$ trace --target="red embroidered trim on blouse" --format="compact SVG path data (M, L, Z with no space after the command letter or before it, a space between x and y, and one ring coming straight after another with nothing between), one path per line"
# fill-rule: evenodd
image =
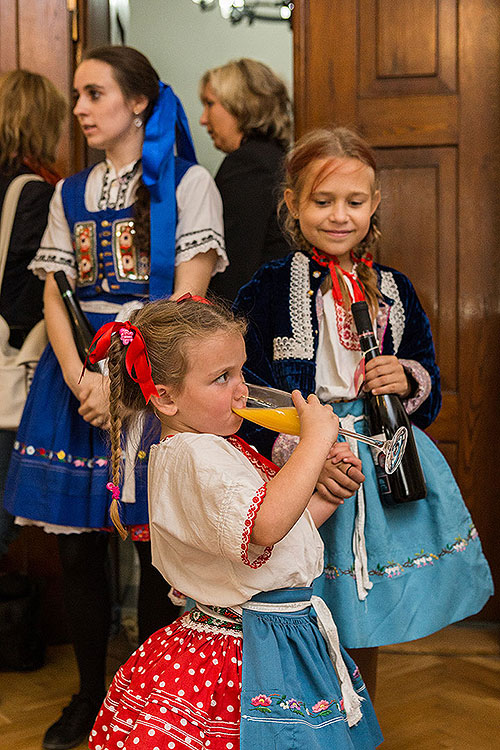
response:
M232 445L242 452L249 461L256 467L262 470L269 480L278 473L279 467L275 464L260 454L242 439L236 435L230 435L227 439Z
M268 560L273 550L273 546L266 547L263 553L251 563L248 557L248 547L256 516L261 504L266 496L267 488L267 483L264 483L258 490L249 508L245 522L242 536L241 553L241 558L244 563L253 569L257 569ZM262 470L269 480L278 473L279 469L276 465L261 455L239 437L235 435L231 435L226 439L236 448L255 466Z
M252 562L248 559L248 548L252 531L257 513L266 495L267 489L267 483L264 483L258 490L248 511L247 517L245 521L242 537L241 552L241 558L244 564L254 569L261 567L269 558L273 550L273 546L266 547L263 553Z
M361 347L360 348L359 338L355 329L352 315L346 311L342 305L335 301L336 323L340 342L343 347L349 350L356 351L360 351Z

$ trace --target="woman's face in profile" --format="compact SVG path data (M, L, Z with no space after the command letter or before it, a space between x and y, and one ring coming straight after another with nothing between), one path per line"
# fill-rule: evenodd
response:
M200 120L200 124L206 128L216 148L226 153L230 153L239 148L243 135L241 130L235 117L225 109L215 94L209 82L202 92L201 99L203 106L203 110Z
M78 120L89 146L110 152L124 141L138 137L138 129L134 123L134 111L142 112L148 102L137 99L126 100L115 78L111 65L99 60L89 59L83 61L77 68L74 78L74 113Z

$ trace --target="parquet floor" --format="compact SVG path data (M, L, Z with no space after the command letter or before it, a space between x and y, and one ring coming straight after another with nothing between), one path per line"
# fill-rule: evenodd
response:
M379 682L376 709L385 737L383 750L500 750L500 626L487 626L480 624L451 626L437 634L412 643L382 648L379 663ZM60 711L75 690L76 675L70 646L59 646L48 649L46 666L33 673L0 673L0 750L40 750L43 733L49 724L58 717ZM128 645L124 635L112 640L109 660L110 676L126 656Z

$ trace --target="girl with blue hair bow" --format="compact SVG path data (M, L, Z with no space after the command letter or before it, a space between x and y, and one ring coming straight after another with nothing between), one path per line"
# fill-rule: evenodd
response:
M108 378L89 371L80 382L81 364L53 273L63 269L73 285L84 310L95 329L116 318L123 320L146 299L179 296L187 292L203 295L213 274L226 268L221 200L211 176L197 163L183 107L171 88L162 83L146 57L133 48L109 46L90 51L76 70L74 81L74 111L89 146L105 151L105 160L59 183L50 207L48 225L30 270L45 280L44 307L50 343L39 364L18 433L6 488L6 506L22 523L39 525L57 535L65 586L66 608L80 675L80 688L59 720L48 729L42 746L48 750L60 750L78 745L90 731L105 692L105 662L110 623L110 597L105 571L110 525L106 484L108 473ZM174 618L162 577L151 567L146 489L147 451L141 424L130 428L122 490L125 517L141 561L139 600L139 637L141 641Z

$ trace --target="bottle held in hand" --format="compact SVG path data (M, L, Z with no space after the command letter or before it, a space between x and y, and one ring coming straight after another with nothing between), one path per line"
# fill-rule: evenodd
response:
M89 347L93 339L95 332L89 321L81 308L78 300L72 289L64 272L62 271L56 271L54 277L65 305L71 323L75 344L82 363L86 361L86 367L90 370L96 372L102 372L100 364L91 364L87 358Z
M391 439L399 427L405 426L409 432L405 451L399 467L390 475L386 474L383 463L378 460L380 455L374 457L375 466L381 499L388 505L398 504L425 498L427 493L426 486L410 422L400 397L396 394L375 395L370 392L367 396L368 417L372 436L384 440ZM366 363L380 354L377 341L374 334L367 304L364 300L352 304L351 309Z

